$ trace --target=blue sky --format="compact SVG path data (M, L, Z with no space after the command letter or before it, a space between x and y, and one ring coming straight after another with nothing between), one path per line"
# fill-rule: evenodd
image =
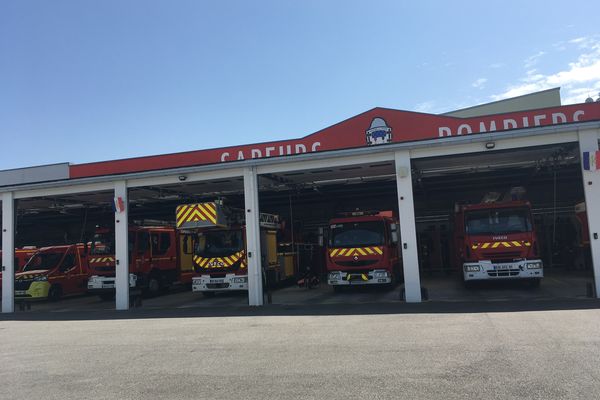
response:
M377 106L437 113L561 85L563 103L583 102L588 94L597 97L600 90L600 2L588 1L451 1L225 1L79 0L27 1L7 0L0 2L0 134L2 138L1 169L61 162L77 163L199 149L303 136Z

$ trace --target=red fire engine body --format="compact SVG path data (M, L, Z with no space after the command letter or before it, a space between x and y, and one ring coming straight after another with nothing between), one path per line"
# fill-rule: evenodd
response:
M328 246L326 250L326 263L328 274L328 283L335 288L346 285L391 284L401 277L401 260L398 245L398 220L394 218L391 211L383 212L354 212L342 217L330 220L330 232Z
M495 202L458 206L455 214L454 233L456 264L462 273L465 284L473 281L505 279L530 279L533 284L538 284L543 276L543 263L539 257L536 233L531 213L531 206L529 202L521 200Z
M190 283L193 271L192 262L193 251L191 238L187 235L181 234L172 227L156 226L129 226L129 282L131 288L139 288L151 294L156 294L167 288L175 282ZM115 287L115 261L114 232L106 228L99 228L90 246L89 265L91 273L87 287L89 292L97 294L106 299L113 298Z
M15 248L14 263L14 272L16 273L20 272L23 267L35 253L37 250L35 247L31 246L20 248ZM2 271L0 271L0 293L2 290ZM2 250L0 250L0 260L2 256Z

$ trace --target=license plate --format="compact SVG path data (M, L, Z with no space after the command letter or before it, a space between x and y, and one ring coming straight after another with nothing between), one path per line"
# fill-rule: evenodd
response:
M495 270L509 270L511 267L511 265L495 265Z
M210 279L210 282L209 283L213 284L224 283L224 279Z

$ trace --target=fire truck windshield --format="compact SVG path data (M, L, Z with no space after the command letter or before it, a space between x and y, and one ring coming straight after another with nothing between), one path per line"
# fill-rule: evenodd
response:
M492 235L499 234L522 233L532 231L532 227L530 213L529 209L525 208L495 208L493 209L468 211L465 216L465 220L466 234L473 235Z
M384 244L384 224L380 221L369 221L365 222L351 222L331 225L331 238L330 243L331 247L350 247L367 246L380 245Z
M34 255L27 263L24 267L22 271L46 270L50 270L57 266L63 257L64 253L48 252L42 252Z
M244 245L242 230L235 230L231 231L216 231L206 232L199 234L196 246L195 254L202 257L214 257L227 256L242 250Z

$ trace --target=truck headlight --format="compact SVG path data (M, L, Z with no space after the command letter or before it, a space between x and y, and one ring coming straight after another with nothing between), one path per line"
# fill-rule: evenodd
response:
M538 261L534 262L528 262L527 265L527 269L539 269L543 268L543 264L541 261Z
M33 278L33 281L36 282L43 282L48 280L48 277L44 275L45 276L37 276Z
M478 265L465 265L464 267L464 271L467 272L479 272L480 270L480 266Z
M340 280L341 278L341 273L339 272L331 272L329 275L329 279L332 280Z
M246 283L247 281L247 277L236 277L238 278L233 278L232 281L234 283Z
M376 271L378 272L374 272L374 278L387 278L388 276L388 272L386 271Z

